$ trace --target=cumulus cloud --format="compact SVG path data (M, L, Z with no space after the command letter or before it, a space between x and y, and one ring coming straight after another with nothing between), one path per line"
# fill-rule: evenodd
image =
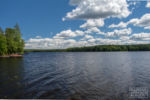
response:
M36 39L37 38L33 39L32 38L30 39L26 42L26 47L24 48L29 49L64 49L72 47L78 47L89 46L94 45L85 40L81 40L77 41L73 39L54 39L50 38ZM89 37L91 36L84 36L87 38L91 39L92 37L93 36Z
M138 1L133 1L129 2L129 5L132 6L132 5L135 6L136 5Z
M118 27L123 28L127 27L127 23L121 22L120 23L116 25L114 24L110 25L109 28L114 28Z
M144 15L139 19L138 18L132 19L128 22L128 24L132 24L136 26L145 27L146 26L150 26L150 14L148 13Z
M139 33L137 34L133 34L131 37L131 39L136 40L147 40L145 41L150 40L150 33Z
M36 38L41 38L41 36L36 36Z
M145 44L150 43L150 33L136 33L138 34L134 34L130 36L125 35L124 37L124 35L122 36L118 39L113 39L105 38L107 39L101 38L95 38L91 35L85 35L83 39L76 41L78 40L70 39L58 39L50 38L46 38L36 39L38 38L32 39L33 38L29 39L26 43L26 47L24 48L29 49L63 49L73 47L81 47L85 46L102 45L114 45L131 44Z
M128 36L122 36L121 35L120 40L125 41L126 41L126 42L130 40L130 37Z
M84 24L79 27L81 28L85 28L98 27L104 26L104 20L102 19L90 19L85 22L87 23L84 23Z
M144 29L150 29L150 26L146 26L148 27L144 27Z
M86 40L95 38L91 35L85 35L84 38L80 39L82 40Z
M52 38L56 39L63 39L74 38L79 36L83 36L87 34L93 33L104 34L104 33L99 30L100 29L96 27L92 27L87 29L84 31L78 30L72 31L71 29L60 31L62 32L55 34L57 35Z
M126 29L117 30L117 29L112 32L110 32L106 33L106 37L118 37L127 36L131 34L132 33L132 29L130 28Z
M84 35L84 32L79 30L73 31L70 29L69 30L65 30L57 34L55 34L57 35L53 37L55 38L67 38L80 36Z
M66 17L63 18L64 20L69 19L81 19L85 21L85 23L81 25L80 24L80 29L74 31L70 29L61 31L54 36L50 38L43 38L39 36L32 38L27 41L26 42L26 48L35 49L63 49L71 47L81 47L85 46L102 45L111 45L132 44L139 44L150 43L150 33L142 33L130 34L132 33L132 29L131 28L127 28L129 24L133 24L134 26L143 27L145 28L143 29L150 29L150 14L148 13L144 15L140 18L135 18L131 19L127 22L121 22L117 24L113 24L108 27L111 28L122 28L120 29L113 29L113 31L109 32L108 31L104 32L103 32L99 29L105 25L105 23L104 22L106 18L114 17L121 18L126 18L131 13L128 9L128 5L136 5L136 2L128 4L126 0L70 0L69 4L76 7L72 10L73 11L67 13ZM93 34L97 34L94 37ZM102 36L104 37L99 37Z
M74 46L75 43L76 45L76 40L72 39L66 39L68 40L62 39L54 39L50 38L36 39L32 39L32 38L28 40L26 44L26 48L42 49L61 49Z
M150 8L150 1L147 1L147 3L146 7L149 8Z
M128 16L131 12L128 10L128 6L129 6L126 1L127 0L71 0L70 3L72 5L76 6L76 8L72 10L73 11L67 13L66 17L62 18L65 20L66 19L97 19L101 18L116 17L122 18L122 17L124 18Z
M93 33L100 33L98 34L103 33L98 29L100 28L94 27L88 29L84 32L88 34Z
M125 23L126 22L121 22L118 24L117 25L113 24L109 26L109 28L113 28L118 27L123 28L128 26L129 24L133 24L135 26L144 27L145 29L149 29L150 25L150 13L146 13L148 14L144 14L141 18L135 18L131 19L127 22Z

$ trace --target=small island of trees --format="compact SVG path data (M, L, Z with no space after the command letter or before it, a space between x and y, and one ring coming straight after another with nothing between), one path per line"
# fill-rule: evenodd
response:
M24 41L21 37L21 32L18 24L17 24L13 27L15 28L6 28L6 29L4 32L0 26L0 56L4 56L15 55L22 55L24 52Z

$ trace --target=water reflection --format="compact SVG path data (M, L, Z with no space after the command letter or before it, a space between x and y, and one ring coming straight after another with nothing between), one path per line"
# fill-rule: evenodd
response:
M19 98L23 93L23 85L21 81L23 80L23 58L0 58L0 98Z

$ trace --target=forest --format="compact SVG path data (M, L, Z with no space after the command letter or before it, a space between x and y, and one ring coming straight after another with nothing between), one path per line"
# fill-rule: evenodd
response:
M137 45L102 45L87 47L82 47L70 48L66 49L66 51L73 52L101 52L101 51L105 52L106 50L106 52L113 51L150 51L150 44L141 44Z
M0 56L2 56L14 54L23 54L24 52L24 41L21 36L21 32L18 24L17 24L13 27L15 28L6 28L4 32L0 26Z

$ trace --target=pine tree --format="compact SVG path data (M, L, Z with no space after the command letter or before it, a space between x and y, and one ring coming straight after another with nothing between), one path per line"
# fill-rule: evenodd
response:
M6 36L7 41L8 53L11 54L17 53L17 44L15 40L16 34L15 35L15 30L10 28L6 28L5 34Z
M0 34L3 34L4 33L1 27L0 28Z
M3 31L0 26L0 55L6 55L7 53L7 41Z
M17 22L15 26L14 27L14 29L16 34L15 41L17 44L17 53L18 53L22 54L24 51L24 41L21 37L21 33L20 28Z
M14 28L6 28L5 33L5 35L1 27L0 28L0 56L6 55L9 54L14 54L18 53L19 54L23 54L24 52L24 41L21 37L21 34L20 29L18 24L16 24Z

